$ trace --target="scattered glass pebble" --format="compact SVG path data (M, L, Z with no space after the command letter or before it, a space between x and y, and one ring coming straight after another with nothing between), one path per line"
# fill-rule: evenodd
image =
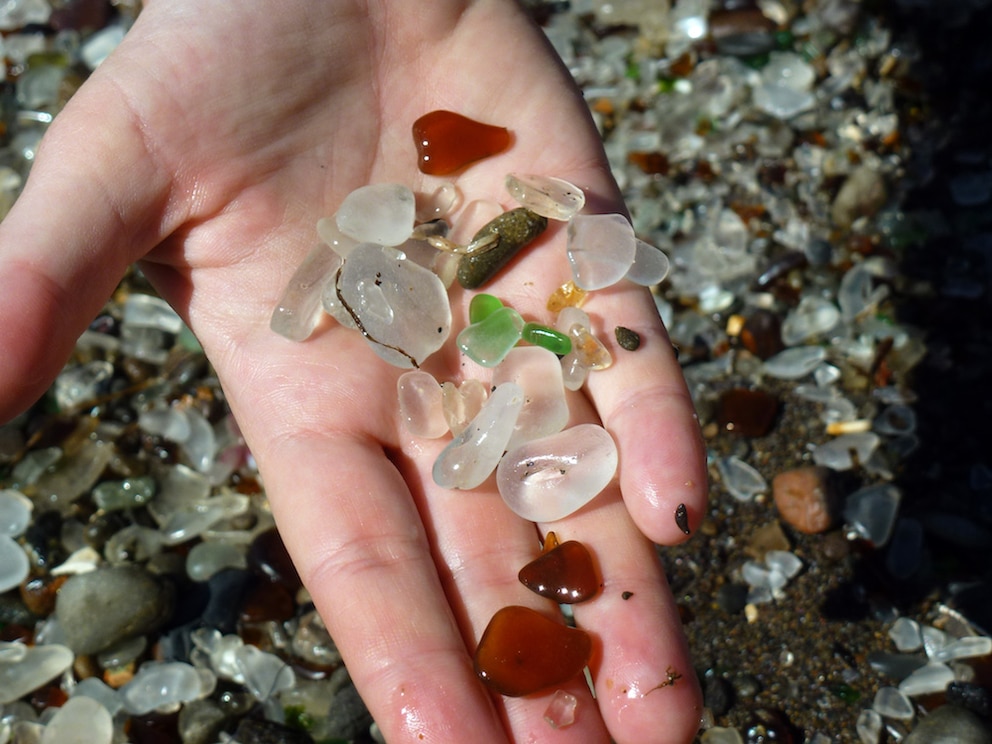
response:
M408 431L415 436L430 438L442 437L449 429L444 412L442 387L432 375L421 370L412 370L401 375L397 381L398 398L400 415Z
M561 221L568 221L581 211L585 203L585 195L581 189L563 179L551 177L534 175L508 174L505 180L506 187L511 196L522 206L544 217Z
M335 222L341 232L359 243L372 243L382 246L399 246L409 238L414 226L416 206L414 194L407 186L400 184L372 184L355 189L344 198L335 215Z
M518 575L519 581L536 593L560 603L569 604L587 601L595 596L601 588L602 582L598 575L591 555L585 545L577 541L571 540L552 547L519 570Z
M624 216L616 214L595 215L577 215L568 222L566 250L576 285L588 291L605 288L621 280L631 268L636 254L636 239L631 225Z
M476 161L499 153L508 148L511 142L510 134L506 128L482 123L451 111L439 110L423 115L414 122L412 129L413 139L417 150L419 170L430 175L448 175Z
M555 729L560 729L572 725L575 721L575 713L577 705L577 698L573 695L562 690L557 690L549 703L547 708L544 713L544 719Z

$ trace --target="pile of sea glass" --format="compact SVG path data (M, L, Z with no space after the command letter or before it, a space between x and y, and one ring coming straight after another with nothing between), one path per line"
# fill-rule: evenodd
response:
M419 198L404 184L365 185L349 193L333 215L317 221L318 243L295 272L272 315L271 329L292 340L304 341L316 330L325 312L340 324L361 334L378 357L407 371L398 378L398 405L410 434L427 438L453 437L434 463L433 479L444 488L473 489L496 473L497 487L510 509L528 520L546 522L564 518L592 500L613 479L619 458L611 435L600 425L584 424L565 429L570 414L565 391L580 389L590 371L608 368L613 360L606 344L592 333L590 317L579 306L588 293L627 279L647 287L663 280L669 265L663 252L637 238L629 221L622 214L580 214L586 199L580 187L551 176L510 174L505 178L508 193L521 207L498 213L464 245L450 239L452 215L480 214L480 200L456 212L462 197L455 183L443 182L432 195ZM447 291L456 280L466 290L483 286L521 250L543 232L549 219L567 222L566 252L572 274L549 299L548 309L558 313L554 328L531 322L492 294L478 293L470 299L468 323L454 340L460 352L484 369L492 369L490 379L438 380L420 367L449 341L453 315ZM433 112L419 120L414 130L423 172L437 173L440 162L459 168L493 152L473 150L470 143L486 141L475 129L506 131L447 112ZM448 128L425 134L422 122L437 114Z

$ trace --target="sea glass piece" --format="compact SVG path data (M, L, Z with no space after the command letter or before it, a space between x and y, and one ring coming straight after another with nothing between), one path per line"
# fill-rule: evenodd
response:
M458 347L472 360L485 367L493 367L500 363L514 346L519 342L525 322L520 314L512 308L504 306L489 315L482 321L468 326L459 333L456 340Z
M555 355L540 347L518 347L511 350L501 364L494 370L492 385L499 385L509 381L518 385L525 391L525 401L518 416L514 432L506 448L512 449L530 440L546 436L562 430L569 420L569 410L565 395L560 362Z
M444 415L442 400L442 388L433 376L421 370L412 370L401 375L397 382L397 386L400 415L408 431L415 436L430 438L439 438L448 432L448 425Z
M418 157L418 166L421 172L430 175L446 175L454 172L473 162L499 153L508 148L511 141L510 133L506 128L482 123L450 111L438 110L424 115L415 121L412 128L413 137Z
M387 362L399 367L416 367L442 346L450 333L451 313L447 292L441 280L430 271L407 259L398 257L395 251L372 243L362 243L354 249L342 268L336 283L340 300L376 353Z
M82 696L71 698L55 712L46 726L40 744L110 744L114 734L112 717L108 710L99 702L90 698Z
M585 195L580 188L563 179L537 175L510 174L506 175L505 184L508 192L519 204L544 217L561 221L567 221L576 215L585 205Z
M633 264L636 252L636 238L630 222L620 214L600 214L596 215L577 215L568 223L566 249L575 282L579 287L590 291L607 287L621 280L628 272Z
M615 475L618 463L618 452L612 436L601 426L593 424L582 424L551 435L530 441L506 453L497 469L497 488L510 509L523 518L536 522L549 522L564 518L587 504L606 487Z
M480 379L466 379L458 387L452 382L446 382L441 385L442 397L442 412L448 428L454 436L459 435L479 412L488 397L489 389Z
M457 277L459 284L466 289L478 288L486 283L512 259L519 251L542 233L547 228L547 219L525 208L521 207L501 214L481 228L473 238L472 243L485 241L495 234L497 239L487 248L462 257L459 263Z
M2 489L0 493L0 534L12 537L17 537L24 533L30 523L33 504L24 494L14 489Z
M520 606L510 606L500 609L492 618L483 634L475 655L475 671L486 685L500 694L512 697L530 695L559 685L580 674L588 663L592 652L591 638L586 632L549 619L535 610Z
M577 697L562 690L557 690L544 713L544 719L555 729L564 728L573 724L575 720L575 712L577 705Z
M335 253L343 259L347 257L351 252L360 242L345 234L337 227L336 217L325 217L318 220L316 224L316 229L318 236L324 244L331 248Z
M462 199L462 195L456 184L449 181L441 184L430 194L417 199L416 220L423 223L445 218L458 207Z
M0 594L6 592L22 583L28 577L30 569L29 560L25 550L10 535L0 534Z
M641 286L652 286L660 283L666 278L670 270L670 262L668 256L658 248L640 239L636 239L634 260L626 274L627 279Z
M600 370L605 369L612 365L613 359L605 345L584 326L577 324L568 329L572 342L572 349L577 359L582 365L591 370Z
M436 483L443 488L471 489L485 481L497 466L513 433L517 417L524 401L524 392L517 384L504 383L495 389L478 414L466 428L448 444L435 462L432 473Z
M564 356L572 350L572 342L568 336L556 330L535 322L529 322L524 325L522 332L522 339L527 342L546 349L559 356Z
M472 297L469 307L469 320L470 324L478 323L484 320L490 315L504 306L500 299L492 295L484 293L479 293Z
M547 310L553 313L558 313L566 307L580 307L588 294L586 290L582 289L575 284L574 280L569 279L555 290L549 298L546 304Z
M385 246L398 246L409 238L414 226L416 207L414 194L407 186L399 184L371 184L356 189L346 196L335 215L336 224L340 231L360 243L374 243Z
M302 341L309 337L315 328L321 316L321 299L324 288L341 264L341 257L326 245L322 243L313 247L289 280L272 314L270 321L270 329L292 341Z
M563 543L543 553L520 570L518 576L520 582L539 595L552 599L559 603L571 604L586 601L594 597L602 586L591 555L587 548L580 542L572 540Z

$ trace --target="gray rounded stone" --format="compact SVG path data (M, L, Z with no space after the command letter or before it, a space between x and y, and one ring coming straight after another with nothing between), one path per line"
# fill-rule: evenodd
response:
M992 732L978 716L965 708L953 705L942 705L920 720L908 737L904 740L904 744L992 744Z
M67 580L57 595L55 614L65 634L67 644L76 654L91 654L99 652L120 641L150 632L166 620L172 609L172 592L153 576L142 569L134 566L115 566L75 575Z

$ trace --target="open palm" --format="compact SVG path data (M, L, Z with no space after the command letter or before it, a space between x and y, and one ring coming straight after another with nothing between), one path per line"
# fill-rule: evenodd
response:
M548 697L505 699L488 692L474 676L470 654L493 612L508 604L526 604L552 614L555 607L518 584L515 572L538 553L538 531L505 509L491 481L471 492L441 490L430 478L431 464L445 442L413 439L398 423L395 387L399 371L375 357L358 334L328 321L305 343L292 343L269 330L268 319L284 284L315 240L315 221L333 212L346 193L363 184L397 182L429 194L440 180L418 173L409 126L431 109L448 109L510 128L515 142L508 152L469 168L456 179L465 199L494 199L508 205L502 177L512 171L564 177L587 190L587 212L623 211L584 104L535 28L510 1L292 0L252 4L154 0L124 41L62 112L46 137L23 196L0 228L0 350L0 416L10 417L42 393L67 358L78 335L111 293L129 263L136 261L194 330L220 377L234 414L259 464L281 533L359 689L389 741L689 741L697 725L700 701L673 603L651 545L683 540L672 514L681 502L696 525L706 492L699 437L677 365L649 294L631 285L597 293L584 305L604 341L618 323L639 330L645 342L570 398L573 421L601 421L619 442L620 480L578 514L540 529L585 542L594 553L606 585L597 600L575 607L576 622L595 637L594 698L580 678L566 687L580 698L575 725L555 731L542 719ZM543 304L553 288L568 277L561 226L555 226L490 289L530 319L552 321ZM460 359L433 360L438 379L463 379ZM456 330L464 321L468 292L451 291Z

